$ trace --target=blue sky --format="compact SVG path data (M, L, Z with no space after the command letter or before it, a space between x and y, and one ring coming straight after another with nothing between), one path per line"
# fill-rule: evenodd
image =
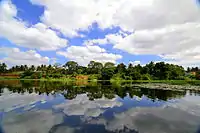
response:
M34 0L0 0L0 28L0 61L5 62L11 66L13 65L26 64L30 65L51 64L58 62L62 64L69 60L73 60L82 65L86 65L90 60L94 60L102 62L110 61L116 63L123 62L127 64L130 62L135 63L145 64L151 61L164 61L185 66L195 66L200 64L200 48L199 44L200 40L197 35L200 34L200 10L196 0L178 0L175 2L172 0L134 0L119 0L105 1L85 0L84 3L79 0L69 0L67 3L60 0L56 1Z

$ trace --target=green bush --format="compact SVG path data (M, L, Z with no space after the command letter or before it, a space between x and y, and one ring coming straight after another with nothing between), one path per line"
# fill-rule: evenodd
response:
M116 74L115 73L111 79L111 81L119 81L123 80L122 77L123 76L119 73Z
M52 74L52 76L50 77L55 78L61 78L63 76L60 74Z
M32 79L41 79L42 77L42 72L34 72L31 76Z
M93 74L88 76L88 80L98 80L102 77L101 76L100 74Z
M184 80L189 81L193 80L189 77L184 77Z
M21 78L31 78L31 75L35 72L28 70L27 71L23 71L25 72L21 74L20 77Z
M142 75L142 80L151 80L151 75L147 74L143 74L145 75Z
M141 80L142 79L142 75L137 71L134 71L130 73L130 75L132 78L132 80Z

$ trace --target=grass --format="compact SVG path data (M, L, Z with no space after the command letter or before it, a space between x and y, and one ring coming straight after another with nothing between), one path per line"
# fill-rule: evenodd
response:
M129 83L127 82L134 83L160 83L175 84L179 85L188 84L200 85L200 80L122 80L124 79L117 80L113 79L109 80L104 80L90 79L92 80L88 80L86 81L94 82L109 81L112 83L121 83L125 82ZM75 81L79 81L79 80L72 78L50 78L46 79L48 78L34 79L21 79L13 78L9 78L1 77L0 75L0 80L25 80L40 81L55 81L66 82ZM80 81L85 81L81 79Z
M189 84L196 85L200 85L200 80L111 80L111 83L121 83L125 82L129 83L127 82L134 83L163 83L167 84L182 85Z

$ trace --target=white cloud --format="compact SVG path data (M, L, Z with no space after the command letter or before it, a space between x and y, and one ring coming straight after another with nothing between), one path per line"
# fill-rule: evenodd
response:
M106 38L97 39L87 40L85 40L84 45L95 45L95 44L99 45L112 44L116 44L122 41L123 41L124 37L128 36L125 32L121 31L118 32L120 33L112 34L108 34L104 37Z
M136 31L133 33L124 37L120 34L109 34L102 40L107 40L107 45L108 43L113 44L114 49L119 49L127 52L131 54L140 55L157 55L161 57L165 60L175 60L169 62L173 63L186 66L187 65L191 65L200 64L199 60L200 58L200 49L199 44L200 40L198 36L200 33L200 23L184 23L186 24L174 25L170 25L166 27L157 29L145 30L140 30ZM91 43L93 41L87 41Z
M198 34L200 34L200 23L185 23L187 24L179 25L171 25L160 29L148 30L144 30L136 31L132 34L120 40L115 44L114 48L116 48L121 49L133 54L150 54L163 55L172 53L181 52L190 49L196 49L199 41Z
M104 98L93 100L95 101L90 101L86 94L81 94L83 95L78 95L75 99L68 101L59 105L56 105L55 108L63 109L63 112L67 115L71 116L72 115L80 115L88 117L97 117L104 112L104 109L102 108L112 108L116 106L121 106L122 104L121 102L117 101L117 99L116 98L112 99L108 99Z
M116 63L116 59L117 60L122 58L122 56L117 54L107 53L105 49L101 48L98 46L71 46L65 51L61 51L57 52L58 55L62 55L71 60L77 61L80 65L87 65L90 61L95 60L93 61L98 61L103 63L106 62L111 62Z
M0 37L3 37L16 44L17 45L29 48L35 48L41 50L55 50L66 46L67 45L67 41L66 40L59 37L58 36L55 31L52 30L48 28L45 24L41 23L38 23L34 25L30 26L26 23L18 19L16 19L17 14L17 10L15 6L9 1L4 1L0 3Z
M46 7L46 9L43 16L42 17L42 21L46 24L57 29L58 29L66 35L69 36L76 36L78 30L88 30L93 23L96 22L103 28L106 28L112 26L112 17L115 12L116 9L119 5L120 1L112 0L109 1L105 0L98 1L96 0L86 0L83 2L79 0L68 0L68 2L62 1L63 0L55 1L35 0L30 0L33 2L31 3L42 5Z
M25 51L20 51L20 49L18 48L12 48L4 47L0 47L0 53L4 54L6 56L1 59L0 60L1 62L5 62L7 64L11 66L16 65L20 65L24 64L29 65L34 65L49 64L50 59L48 57L44 57L37 53L36 51L32 50L27 51L23 52Z
M147 30L161 28L174 24L178 25L181 24L195 22L199 22L200 19L199 14L199 9L196 0L175 0L177 1L171 0L135 0L137 1L133 2L130 0L125 0L118 9L114 15L114 19L116 24L126 30L131 30L129 29L136 30L144 30L149 29Z
M111 1L103 0L99 1L95 0L85 0L84 3L79 0L70 0L67 2L59 0L60 1L31 0L32 3L42 5L46 7L45 13L42 18L43 21L49 25L58 29L70 35L76 34L76 31L82 29L86 29L86 30L90 27L92 23L97 22L101 28L109 28L113 26L118 26L125 30L131 31L138 30L160 28L164 27L170 24L182 24L188 22L194 22L199 21L199 10L195 0L176 0L174 3L174 0L135 0L133 3L132 0L109 0Z

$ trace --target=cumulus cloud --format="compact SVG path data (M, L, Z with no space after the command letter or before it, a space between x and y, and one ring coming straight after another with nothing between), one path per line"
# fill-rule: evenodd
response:
M86 0L83 2L79 0L69 0L68 2L62 1L61 0L54 2L56 1L35 0L31 0L32 3L40 5L45 6L46 9L42 17L42 21L49 26L53 27L60 30L62 32L66 35L69 36L76 36L78 35L77 31L82 30L88 30L91 26L91 25L96 22L101 26L99 27L106 28L112 26L112 19L113 15L115 12L121 1L112 0L108 1L104 0L99 1L93 0Z
M20 51L20 49L18 48L12 48L4 47L0 47L0 53L6 56L1 59L0 58L0 62L6 62L4 63L11 65L9 66L18 65L23 65L21 64L28 65L34 65L49 64L50 59L48 57L44 57L40 55L40 54L33 50L25 51Z
M32 3L41 5L46 7L42 20L49 25L62 30L65 33L71 34L71 35L75 34L77 30L84 29L88 29L91 24L95 22L98 23L101 28L109 28L113 26L118 26L126 30L130 31L137 30L150 29L161 28L166 26L170 24L182 24L188 22L195 22L199 21L199 10L197 4L195 0L178 0L175 2L172 0L164 1L166 0L135 0L133 3L132 0L109 0L111 1L103 0L99 1L93 0L87 0L83 3L78 0L69 0L66 4L66 2L60 0L55 2L53 1L37 0L31 0ZM65 17L62 16L63 12L65 12Z
M7 1L2 1L0 4L0 37L3 37L7 39L13 43L20 46L30 48L35 48L41 50L55 50L66 46L67 45L67 41L66 40L59 37L56 33L56 32L48 28L45 24L41 23L37 23L37 24L31 26L17 18L17 9L9 0Z
M111 62L116 63L116 60L120 59L123 57L120 55L111 53L107 53L105 49L101 48L98 46L69 46L66 51L58 51L57 54L60 55L64 56L69 59L72 60L76 61L80 64L83 65L87 65L90 61L95 60L93 61L106 62Z
M196 23L188 23L176 25L169 25L165 27L161 28L154 29L148 30L139 30L124 37L118 33L114 34L109 34L105 36L106 37L101 40L107 40L106 44L113 44L114 49L119 49L135 55L156 55L160 56L163 60L167 60L171 63L173 63L181 65L192 65L199 64L200 53L200 49L199 44L200 40L198 36L200 33L200 21L199 23L195 22ZM97 44L97 40L96 42L92 40L93 41L87 41L91 44Z
M196 2L196 0L175 0L177 1L171 0L138 0L135 2L130 1L132 0L125 0L118 9L116 13L115 14L114 18L117 24L124 29L130 30L131 29L138 31L136 30L147 30L161 28L165 27L169 25L177 25L187 23L195 22L199 22L200 19L198 6Z
M197 36L200 30L200 23L185 23L187 24L179 25L171 25L160 29L148 30L144 30L136 31L132 34L118 41L114 47L120 49L121 49L133 54L149 54L164 55L172 53L181 52L190 49L194 49L198 46L199 38L197 38Z
M90 101L86 94L81 94L83 95L78 95L75 99L68 101L59 105L56 105L55 108L63 109L63 112L67 115L71 116L72 115L80 115L88 117L97 117L104 112L105 108L112 108L116 106L120 106L123 104L120 102L116 100L118 99L115 98L110 100L110 99L103 98L94 100L95 101Z

